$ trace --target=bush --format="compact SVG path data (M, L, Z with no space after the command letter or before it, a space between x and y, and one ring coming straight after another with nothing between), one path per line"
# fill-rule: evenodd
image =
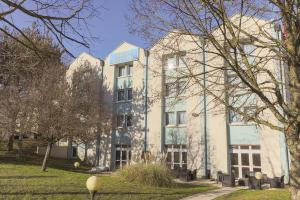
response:
M167 167L166 165L160 164L133 164L135 165L130 165L125 167L119 171L120 176L124 178L125 180L129 182L133 182L141 184L150 186L163 187L171 187L173 184L173 178L171 174L171 172Z

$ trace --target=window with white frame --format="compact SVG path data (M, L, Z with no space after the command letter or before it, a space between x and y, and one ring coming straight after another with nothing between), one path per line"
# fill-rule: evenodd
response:
M133 65L131 64L129 64L127 68L127 74L128 76L132 76L133 72Z
M186 67L185 54L186 53L176 53L178 54L173 54L165 57L165 68L166 70L170 70L178 68Z
M187 168L187 150L186 145L177 145L173 144L171 145L167 145L165 146L167 154L167 156L166 161L169 168L173 170L186 170Z
M182 125L182 124L186 124L186 111L180 111L178 112L177 113L177 124Z
M258 145L232 145L231 148L231 168L234 173L236 179L237 178L244 178L248 176L250 172L261 172L261 155L260 146Z
M118 77L121 77L126 75L126 68L124 64L123 66L119 66L118 69Z
M118 101L122 101L125 100L125 90L123 89L119 89L117 93L117 97Z
M237 113L237 112L230 110L229 113L229 122L232 123L249 123L250 119L250 118L255 117L256 109L257 109L256 106L252 105L248 106L245 106L241 108L238 109L241 110L244 114L245 116L242 115Z
M165 116L166 125L175 125L175 117L174 112L167 112L166 111Z
M133 125L132 118L133 120L132 114L120 114L118 115L117 116L117 127L124 128L131 127Z
M115 167L116 169L123 168L125 166L130 164L131 158L131 145L116 145L116 152Z
M127 100L132 100L132 96L133 98L132 93L132 88L128 88L127 91Z

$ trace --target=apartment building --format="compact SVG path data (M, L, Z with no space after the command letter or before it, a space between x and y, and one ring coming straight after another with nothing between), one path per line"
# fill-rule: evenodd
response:
M217 77L207 77L203 72L211 70L211 66L224 66L224 59L207 52L213 51L213 47L209 45L205 46L206 51L202 51L195 45L193 36L182 36L178 37L175 30L159 41L147 51L142 48L126 42L122 43L103 60L97 59L96 64L102 70L103 82L108 91L104 96L113 118L112 129L109 137L101 141L99 154L95 153L95 148L91 150L91 155L100 157L100 165L105 165L113 169L121 168L126 165L141 162L144 156L144 152L149 152L154 160L164 158L168 166L173 170L196 169L199 177L216 177L217 172L230 173L234 171L236 178L242 178L251 171L260 171L271 177L285 175L287 182L288 178L289 159L284 134L266 127L248 121L238 114L228 110L224 105L216 102L201 86L213 87L223 95L221 85L239 83L235 74L231 72L218 74L217 79L211 80ZM267 21L260 20L256 21L246 19L244 28L254 32L258 30L258 26L263 26ZM259 102L258 98L251 94L247 99L248 103L244 107L245 112L251 112ZM281 65L271 59L267 66L277 72ZM252 53L254 44L245 40L244 49ZM233 102L234 95L224 92L225 98L228 102ZM201 78L194 79L186 75L186 74L201 74ZM267 120L276 121L270 113L266 111ZM89 56L84 53L83 60L90 61ZM76 61L76 67L80 67L80 62ZM195 64L194 59L202 61ZM212 85L214 81L222 84ZM267 53L260 50L261 54ZM74 66L69 69L74 71Z

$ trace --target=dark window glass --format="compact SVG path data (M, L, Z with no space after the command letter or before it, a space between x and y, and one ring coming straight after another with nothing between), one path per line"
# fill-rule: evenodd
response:
M73 147L72 150L72 155L73 157L77 157L77 147Z
M120 151L118 149L116 152L116 160L120 160Z
M128 160L131 160L131 151L129 151L129 156Z
M131 76L133 71L132 72L133 68L133 65L129 65L128 68L127 75L130 76Z
M182 161L183 163L187 163L187 152L182 152Z
M116 169L119 169L120 167L120 161L116 161Z
M260 149L260 146L258 145L254 145L250 147L253 149Z
M180 161L179 152L174 152L174 163L179 163Z
M231 164L234 165L238 165L238 154L236 153L232 153L231 156Z
M127 91L127 99L130 100L132 99L132 88L128 88Z
M237 178L239 178L239 171L238 167L233 167L232 170L233 174L234 172L234 177Z
M166 115L166 125L171 125L175 124L174 121L174 113L172 112L167 112Z
M249 177L249 173L250 171L249 167L242 167L242 177L245 178L246 176Z
M168 152L167 155L167 162L170 162L168 163L172 162L171 156L171 152Z
M261 161L260 154L252 154L253 160L253 165L256 166L261 166Z
M242 164L244 166L249 166L249 155L250 154L244 153L241 154Z
M178 124L186 124L186 112L184 111L179 111L181 112L177 112L178 122Z
M125 66L121 66L117 69L120 70L118 72L118 76L120 76L118 77L125 76Z
M249 149L249 146L240 146L241 149Z
M125 160L126 162L127 154L126 156L126 151L122 151L122 160Z
M124 125L124 115L118 115L117 118L117 126L119 127L123 127Z
M127 124L127 127L131 127L132 125L132 116L131 115L127 115L126 118L127 123L126 121Z
M124 89L119 89L118 92L118 96L117 94L118 98L118 102L119 101L125 100L125 94Z

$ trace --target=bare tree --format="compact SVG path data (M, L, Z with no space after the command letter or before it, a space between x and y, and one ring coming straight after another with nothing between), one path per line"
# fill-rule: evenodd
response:
M9 138L8 146L8 150L12 150L13 141L13 137L18 134L20 139L24 133L33 131L34 125L33 118L34 120L34 107L33 100L35 97L35 88L38 86L40 78L48 66L48 61L51 61L45 56L38 56L31 50L27 48L18 42L5 35L0 40L1 51L0 54L0 91L1 95L0 100L0 110L1 116L0 123L2 128L6 130ZM34 43L46 52L49 51L49 47L57 48L52 45L49 37L39 32L34 26L30 29L25 29L23 30ZM24 43L28 43L22 35L11 33L16 38ZM40 61L42 57L43 61Z
M131 5L134 15L131 24L132 30L141 33L151 43L160 46L165 51L178 54L183 43L190 43L192 47L186 53L188 58L184 62L187 68L180 76L192 85L196 85L209 96L209 105L223 104L234 115L278 131L284 131L289 150L291 154L291 167L290 174L292 199L300 199L300 186L300 153L299 149L300 143L300 102L299 31L299 2L287 0L283 1L205 1L190 1L186 0L176 1L157 0L153 1L133 0ZM167 42L156 40L169 33ZM246 105L255 105L253 110L245 110ZM193 70L199 65L204 66L202 70ZM207 55L206 60L202 58L203 51ZM273 116L277 120L270 120Z
M74 122L74 127L76 127L72 134L76 142L84 144L85 147L84 160L88 164L88 154L87 152L89 147L96 144L96 140L99 144L99 141L104 134L107 133L108 126L110 126L111 117L108 111L103 98L104 92L106 92L101 75L101 69L96 68L91 66L90 62L86 62L79 66L72 76L71 96L72 96L73 113L75 118L73 122Z
M19 42L39 54L41 53L41 49L32 42L31 38L23 31L19 23L15 23L14 18L16 16L28 18L36 22L37 25L46 30L48 30L51 35L62 47L68 54L73 55L68 49L65 44L69 42L89 47L89 34L86 20L95 15L98 8L92 0L83 0L77 1L67 0L63 1L49 0L1 0L0 5L1 9L0 14L0 32ZM22 35L26 40L26 42L20 40L8 31L7 28L14 32Z

